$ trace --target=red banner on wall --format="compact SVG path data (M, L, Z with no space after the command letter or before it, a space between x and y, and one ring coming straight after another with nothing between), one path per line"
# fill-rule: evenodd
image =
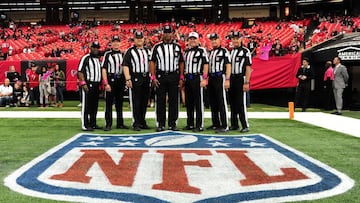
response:
M252 67L253 71L251 77L251 90L263 89L282 88L296 87L298 81L296 77L296 73L298 69L301 65L301 54L300 53L293 55L289 55L278 57L270 57L268 61L261 60L257 58L253 59L253 63ZM70 59L66 61L66 91L76 91L78 87L77 84L77 72L79 61L79 59ZM15 65L16 69L20 72L20 61L0 61L0 82L3 82L5 78L5 73L10 65Z
M78 89L77 82L77 73L79 62L79 60L75 59L69 59L68 61L67 59L66 65L67 69L66 70L66 82L67 80L66 86L66 90L71 91L75 91Z
M282 88L296 87L298 81L296 77L296 73L298 69L301 65L301 53L294 55L289 55L278 57L271 57L266 61L261 60L257 58L254 59L252 67L253 71L251 75L251 81L250 79L251 86L251 90L263 89Z

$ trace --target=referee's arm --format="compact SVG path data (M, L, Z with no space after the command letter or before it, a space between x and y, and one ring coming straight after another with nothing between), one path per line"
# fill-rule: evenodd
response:
M105 89L105 91L109 92L111 91L111 87L108 83L107 76L107 72L108 58L108 54L105 54L104 57L102 65L102 79Z
M88 92L89 90L86 83L85 76L83 72L84 70L85 72L86 64L87 66L89 60L88 57L84 56L81 60L79 64L78 71L78 75L79 85L84 91Z

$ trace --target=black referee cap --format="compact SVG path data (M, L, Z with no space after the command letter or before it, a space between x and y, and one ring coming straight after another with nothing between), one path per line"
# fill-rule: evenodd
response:
M136 31L135 34L135 38L143 38L144 37L143 32L139 31Z
M209 39L218 39L219 37L220 36L216 33L212 33L211 35L210 33Z
M100 46L99 42L95 41L93 43L92 41L91 47L94 48L100 48Z
M120 37L116 35L112 37L112 41L119 41L120 43Z
M241 36L240 32L238 31L233 31L231 34L231 38L240 38Z
M172 33L172 29L171 26L167 25L163 28L163 32L166 33Z

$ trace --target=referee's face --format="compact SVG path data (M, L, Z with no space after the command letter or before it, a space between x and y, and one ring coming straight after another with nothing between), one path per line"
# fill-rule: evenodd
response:
M212 37L211 42L213 48L218 48L220 45L220 39L218 38L213 38Z
M134 45L137 47L142 47L144 44L144 38L136 38L135 36L134 41Z
M234 47L240 47L241 43L242 39L241 41L242 38L238 37L233 37L232 39L232 43Z
M193 48L197 46L198 46L199 43L197 38L193 37L190 37L188 43L191 48Z
M99 48L97 48L91 47L91 53L95 55L98 55L99 53Z
M112 49L115 50L119 50L120 48L120 41L115 40L115 42L114 40L111 44Z
M168 43L171 42L172 37L172 33L163 33L163 41Z

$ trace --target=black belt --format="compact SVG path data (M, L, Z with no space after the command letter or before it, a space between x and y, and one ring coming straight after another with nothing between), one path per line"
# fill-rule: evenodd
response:
M209 73L209 76L212 77L222 77L223 73L221 72L215 72L213 73Z
M244 77L246 75L240 74L231 74L230 77L239 78L240 77Z
M120 74L108 73L108 78L118 79L124 76L122 75L124 74Z
M157 74L164 75L179 74L178 70L170 72L168 71L159 71L161 70L157 71Z
M186 74L185 76L186 78L191 80L201 75L200 73L189 73L191 74Z
M143 73L132 73L133 76L142 77L148 77L149 75L149 73L147 72Z

